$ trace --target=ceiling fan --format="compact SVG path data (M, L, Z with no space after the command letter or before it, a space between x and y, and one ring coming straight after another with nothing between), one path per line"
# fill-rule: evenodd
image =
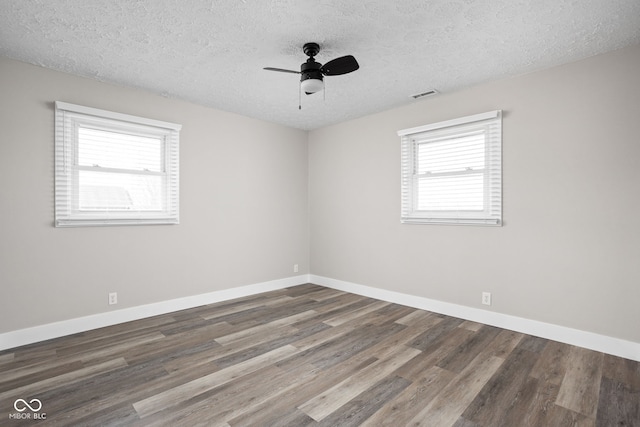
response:
M265 70L297 74L301 75L300 81L301 83L300 88L308 95L318 92L324 89L324 84L323 80L324 76L343 75L355 71L359 68L359 64L353 56L349 55L336 58L323 65L315 61L315 56L320 52L320 46L316 43L310 42L303 45L303 52L309 57L305 63L301 64L301 70L297 71L285 69L269 67L264 67Z

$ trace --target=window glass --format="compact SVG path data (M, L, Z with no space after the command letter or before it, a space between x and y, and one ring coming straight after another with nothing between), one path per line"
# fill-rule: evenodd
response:
M501 203L501 111L486 113L409 129L397 132L401 136L402 152L401 160L402 174L402 199L401 222L408 223L466 224L501 225L502 220Z
M107 225L151 224L177 224L179 220L178 173L178 150L180 125L65 103L56 102L55 171L56 227Z

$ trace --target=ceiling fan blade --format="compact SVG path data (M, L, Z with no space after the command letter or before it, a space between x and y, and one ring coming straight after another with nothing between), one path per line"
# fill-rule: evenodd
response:
M340 57L332 60L328 62L321 67L321 72L325 75L329 76L334 75L340 75L349 73L359 69L359 65L355 58L350 55Z
M263 69L265 70L272 71L289 73L300 74L300 72L298 71L291 70L278 68L268 67L264 67Z

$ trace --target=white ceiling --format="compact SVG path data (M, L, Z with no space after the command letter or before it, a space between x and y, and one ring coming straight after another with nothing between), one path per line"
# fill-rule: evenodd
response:
M312 129L413 102L410 95L434 89L444 93L481 82L539 70L627 46L640 43L640 0L305 0L0 0L0 55L68 73L139 88L159 94L302 129ZM305 58L301 45L312 40L322 45L316 60L321 63L351 53L360 62L360 70L347 75L326 77L326 94L302 95L302 110L298 110L298 75L263 71L265 66L298 70Z

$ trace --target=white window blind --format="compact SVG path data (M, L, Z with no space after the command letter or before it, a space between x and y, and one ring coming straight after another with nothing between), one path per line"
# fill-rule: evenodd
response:
M179 224L179 133L181 125L101 110L56 101L55 116L55 223L56 227L112 225L149 224Z
M397 132L401 138L402 198L401 221L407 223L467 224L492 225L502 225L501 139L501 110L486 113L404 130Z

